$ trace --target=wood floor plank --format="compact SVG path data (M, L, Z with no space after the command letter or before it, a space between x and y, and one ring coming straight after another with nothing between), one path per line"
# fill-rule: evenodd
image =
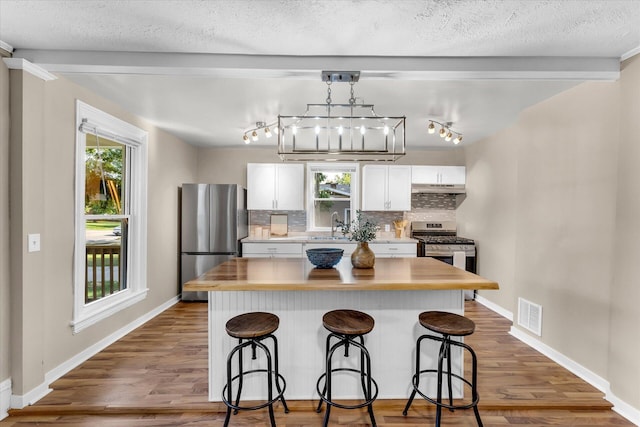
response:
M180 302L105 349L52 384L53 391L34 405L21 410L11 410L8 418L0 422L1 427L54 426L80 427L145 426L223 426L225 408L222 403L208 403L207 364L207 304ZM466 313L476 324L476 332L465 340L478 354L480 409L485 426L630 426L634 425L613 411L601 392L509 334L511 322L475 302L466 302ZM422 399L416 399L407 416L402 416L405 399L375 401L374 409L378 425L385 427L400 426L405 427L433 425L435 417L435 407ZM276 420L279 426L290 427L319 426L324 416L315 412L316 401L290 401L290 414L284 414L280 406L276 406ZM331 416L332 426L364 426L370 423L366 410L343 410L334 407ZM269 426L267 410L240 412L232 418L231 426ZM476 426L473 411L444 411L442 426Z

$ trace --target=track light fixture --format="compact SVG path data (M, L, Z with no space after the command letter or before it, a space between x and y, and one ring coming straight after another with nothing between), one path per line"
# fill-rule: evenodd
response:
M448 142L453 139L453 143L457 145L462 141L463 135L459 132L451 129L452 122L443 123L433 120L429 120L429 123L427 127L428 134L434 134L436 130L436 125L440 126L440 129L438 133L441 138ZM455 134L455 140L453 138Z
M266 122L258 121L255 127L248 130L244 132L243 139L244 143L248 144L252 141L258 141L259 137L259 132L264 131L265 138L271 138L274 133L278 133L277 121L267 124Z

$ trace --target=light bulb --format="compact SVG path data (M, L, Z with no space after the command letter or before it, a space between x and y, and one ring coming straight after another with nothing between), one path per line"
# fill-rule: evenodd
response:
M249 139L248 135L244 134L243 136L243 140L245 144L249 144L250 142L250 137Z
M433 122L430 122L428 126L428 133L431 134L435 133L435 126Z
M297 128L294 124L292 127L292 133L294 136L297 132Z
M445 141L450 141L452 138L452 133L449 131L445 137Z
M258 139L258 135L256 131L254 130L251 135L253 140L253 141L257 141Z
M456 139L454 140L454 144L459 144L462 140L462 135L458 135Z
M279 128L277 125L273 130L273 131L275 134L279 134Z
M446 136L446 132L444 128L445 127L442 127L439 132L439 136L442 138L444 138Z
M362 135L364 135L366 131L365 127L364 125L360 127L360 131Z
M267 138L269 138L273 135L272 134L270 130L269 127L265 127L265 134Z
M343 127L341 124L338 129L339 136L340 135L344 134L343 133L344 128Z
M315 127L315 134L318 135L319 135L320 131L320 128L317 124Z
M389 131L389 128L386 124L384 127L384 135L388 135Z

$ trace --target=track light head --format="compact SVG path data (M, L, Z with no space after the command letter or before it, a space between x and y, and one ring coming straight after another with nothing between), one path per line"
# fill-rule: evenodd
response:
M251 136L253 140L253 141L257 141L258 139L258 135L255 129L251 134Z
M435 126L433 122L430 122L427 129L429 134L434 134L435 132Z
M250 139L247 134L244 134L243 136L243 140L245 144L249 144L251 142Z
M439 136L442 138L444 138L446 136L446 132L444 127L442 127L439 132Z
M446 134L445 139L445 141L451 141L452 137L452 132L450 131Z
M272 135L272 133L269 127L265 127L265 130L264 131L267 138L270 138Z
M463 139L462 135L458 135L454 141L454 144L459 144L462 140Z

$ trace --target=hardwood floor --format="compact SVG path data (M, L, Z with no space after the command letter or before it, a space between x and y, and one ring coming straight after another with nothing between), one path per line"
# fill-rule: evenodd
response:
M0 422L0 426L13 427L40 426L87 426L98 427L125 426L223 426L225 407L220 404L207 402L207 315L205 303L179 303L98 354L52 384L53 391L34 405L21 410L11 410L9 417ZM631 426L635 425L615 413L599 391L508 334L511 323L476 302L467 302L465 314L476 322L476 332L465 340L478 354L480 412L485 426ZM417 398L407 416L401 416L405 400L385 400L374 403L377 424L386 427L432 425L436 416L433 406ZM321 425L323 415L314 412L316 402L306 401L289 402L291 412L285 415L280 407L275 408L278 426L296 427ZM332 409L331 425L364 426L370 422L366 411ZM241 412L231 418L231 426L269 426L267 410ZM476 426L473 411L443 412L442 426Z

